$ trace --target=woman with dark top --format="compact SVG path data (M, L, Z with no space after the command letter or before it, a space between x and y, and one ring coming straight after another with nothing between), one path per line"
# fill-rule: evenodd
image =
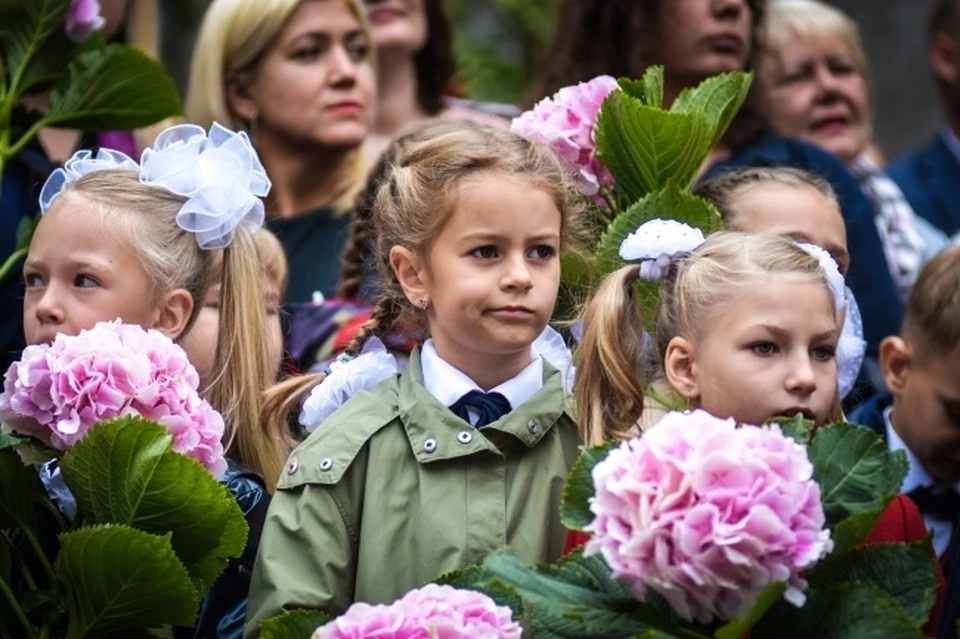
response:
M205 16L194 53L187 106L188 120L207 127L213 121L248 131L273 185L267 204L267 227L281 240L290 264L290 282L286 302L310 301L316 292L332 297L340 277L340 254L346 241L352 203L366 176L361 147L373 123L376 89L372 42L365 12L357 0L285 0L266 3L243 0L214 0Z
M544 57L545 64L531 100L539 99L565 86L603 74L638 78L650 64L665 65L664 103L668 106L682 90L718 73L752 69L767 3L763 0L643 0L627 3L616 0L565 0L561 6L555 39ZM705 177L749 165L785 165L807 170L826 178L838 195L847 229L852 264L846 276L863 312L868 356L876 356L881 338L897 332L902 318L902 304L889 271L874 219L873 206L861 189L858 181L837 158L815 146L776 135L766 124L748 101L703 168Z

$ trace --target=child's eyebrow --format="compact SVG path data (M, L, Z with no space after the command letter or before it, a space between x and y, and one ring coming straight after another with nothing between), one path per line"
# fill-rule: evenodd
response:
M790 331L774 324L762 323L758 323L749 327L749 329L760 329L765 330L780 338L786 338L792 336ZM828 339L837 339L839 336L839 331L836 329L830 329L813 335L813 341L820 341Z

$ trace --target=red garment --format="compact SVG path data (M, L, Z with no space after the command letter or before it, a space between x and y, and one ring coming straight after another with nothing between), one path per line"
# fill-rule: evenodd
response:
M927 531L921 515L915 504L906 495L898 495L881 515L871 533L859 545L902 542L911 543L922 540L927 537ZM936 569L937 589L937 597L929 619L922 629L927 636L934 636L938 625L944 602L945 582L939 561L934 556ZM564 554L582 546L589 538L588 534L577 531L569 531L565 545Z

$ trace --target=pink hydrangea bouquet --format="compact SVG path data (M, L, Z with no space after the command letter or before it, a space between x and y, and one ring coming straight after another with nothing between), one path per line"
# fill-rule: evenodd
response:
M458 574L458 585L518 596L533 608L532 625L536 634L584 639L646 636L727 639L798 639L812 637L921 637L935 599L935 557L929 541L861 544L898 491L906 471L905 455L891 452L870 429L845 422L816 428L801 417L762 426L742 425L698 411L670 414L639 438L584 449L568 479L561 516L572 532L567 547L580 546L551 566L526 566L508 549L489 556L479 570Z
M563 88L552 97L544 99L533 108L513 120L512 129L521 134L546 144L576 173L581 191L584 195L596 196L602 187L609 187L614 179L598 158L594 129L601 106L608 95L617 88L617 81L609 76L599 76L589 81Z
M375 637L379 639L521 639L521 629L518 623L513 622L510 608L499 606L490 598L480 592L458 589L448 585L430 584L408 593L402 598L390 605L370 605L363 603L355 603L341 616L318 628L313 635L313 639L358 639Z
M700 410L690 414L670 413L644 437L623 442L592 470L596 491L589 506L596 519L584 530L592 534L583 554L602 556L616 578L629 582L633 595L642 600L651 588L663 596L682 619L706 624L716 619L731 620L747 613L756 597L773 582L786 583L785 599L799 606L803 604L806 583L800 575L833 549L817 483L813 479L813 467L803 446L783 434L778 426L738 428L733 420L720 420Z
M27 347L19 360L7 369L0 401L0 422L14 432L34 438L57 450L66 451L79 441L98 423L122 416L135 415L161 424L173 435L173 450L198 460L215 476L220 476L226 469L221 440L224 430L223 418L198 394L199 377L183 350L160 332L117 322L102 322L76 336L58 335L52 343Z

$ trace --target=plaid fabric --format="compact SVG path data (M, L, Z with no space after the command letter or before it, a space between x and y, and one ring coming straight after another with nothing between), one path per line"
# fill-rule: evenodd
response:
M916 216L900 188L877 165L867 158L862 156L849 167L858 178L865 193L874 203L876 214L875 220L891 273L900 293L902 299L906 300L924 262L925 242L916 229Z

